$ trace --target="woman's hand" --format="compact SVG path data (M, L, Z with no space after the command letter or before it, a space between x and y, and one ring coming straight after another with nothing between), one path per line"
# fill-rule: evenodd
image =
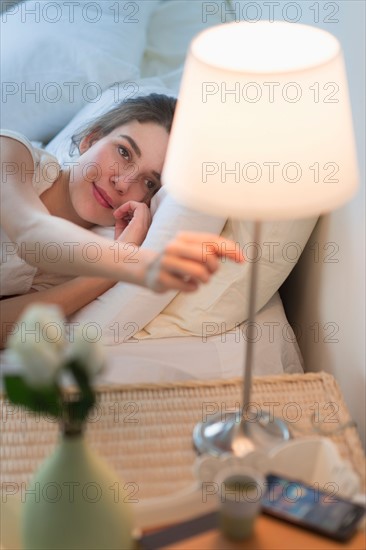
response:
M139 246L144 241L152 220L150 211L148 207L145 203L134 201L128 201L115 210L113 214L116 220L114 239L128 243L133 243Z
M145 285L156 292L163 292L169 289L176 289L188 292L196 290L201 282L208 282L212 274L219 268L220 258L224 263L227 258L239 263L244 261L243 255L237 243L210 233L181 232L177 234L176 238L167 244L163 252L156 257L148 264L145 274ZM139 252L151 252L142 250Z

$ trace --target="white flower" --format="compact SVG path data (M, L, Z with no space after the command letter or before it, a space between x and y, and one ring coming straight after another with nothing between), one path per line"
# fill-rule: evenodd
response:
M8 347L12 356L13 360L18 362L23 368L23 372L24 378L29 385L33 387L38 387L49 386L55 381L58 371L64 362L65 334L64 321L60 309L56 306L36 304L26 309L24 314L18 323L18 330L8 339Z
M105 355L103 345L98 341L92 341L84 334L83 327L78 327L74 333L74 340L70 345L68 352L68 358L78 361L80 365L89 376L89 378L93 378L103 370L105 363Z

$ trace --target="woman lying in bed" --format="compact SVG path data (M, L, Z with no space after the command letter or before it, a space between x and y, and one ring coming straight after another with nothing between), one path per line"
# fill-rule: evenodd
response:
M229 241L208 233L182 233L169 243L160 254L138 247L144 240L151 222L149 207L151 198L160 187L160 177L166 152L176 101L168 96L153 94L129 100L96 120L83 131L73 137L74 148L78 149L80 156L65 169L60 167L56 159L32 146L24 137L9 131L1 132L2 166L1 197L2 253L1 296L1 325L3 346L12 323L16 321L25 306L34 301L59 304L66 315L70 315L113 286L116 281L124 281L148 287L157 292L173 289L188 291L195 290L200 282L206 282L218 267L220 256L225 255L237 261L243 260L237 253L223 252L235 249ZM77 277L37 293L36 279L42 271ZM115 226L115 241L107 240L87 230L96 225ZM212 244L209 254L202 254L208 242Z

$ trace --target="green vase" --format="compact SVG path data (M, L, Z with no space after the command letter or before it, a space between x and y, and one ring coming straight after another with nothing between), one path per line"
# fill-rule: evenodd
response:
M69 436L65 435L54 452L41 466L24 495L22 526L23 549L28 550L115 550L127 550L132 548L132 514L122 482L109 466L90 449L82 435Z

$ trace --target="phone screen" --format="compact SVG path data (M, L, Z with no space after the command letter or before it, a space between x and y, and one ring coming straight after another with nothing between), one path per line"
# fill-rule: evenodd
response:
M356 529L358 522L366 510L361 506L322 491L317 488L306 485L298 481L286 479L275 475L267 475L267 490L262 501L262 506L264 511L296 523L302 526L342 540L350 537Z

